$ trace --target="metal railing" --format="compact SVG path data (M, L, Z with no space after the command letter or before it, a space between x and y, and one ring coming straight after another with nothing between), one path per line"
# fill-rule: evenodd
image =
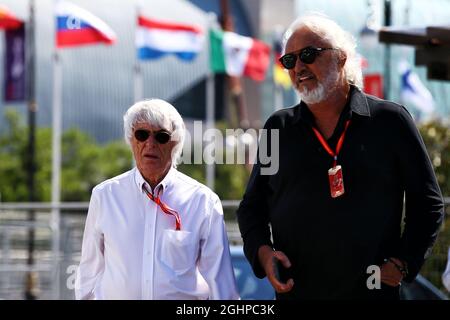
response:
M40 299L73 299L73 292L69 283L74 279L72 275L79 260L84 224L89 204L88 202L66 202L64 203L0 203L0 299L22 299L25 286L24 279L26 273L33 272L39 274ZM31 265L27 263L27 253L28 232L31 228L35 231L36 238L31 240L36 243L36 262ZM229 222L226 227L231 244L239 244L241 240L239 231L235 223ZM237 208L240 201L236 200L223 200L222 205L225 211ZM36 221L27 221L27 213L31 210L35 212Z
M68 202L59 204L45 203L0 203L0 299L18 299L23 298L20 291L24 289L23 276L26 272L35 272L39 273L41 284L41 298L48 299L73 299L73 290L68 288L70 281L74 280L72 273L79 261L85 218L88 208L89 202ZM422 273L427 279L431 279L434 284L438 286L438 277L447 254L446 250L450 244L450 227L447 225L445 232L438 240L437 250L433 254L434 260L428 261ZM28 266L26 259L27 249L26 244L29 228L34 228L36 235L36 263ZM239 230L235 221L227 220L227 229L230 245L242 244ZM239 206L240 200L223 200L222 204L225 211L235 210ZM28 210L35 210L37 219L33 222L27 221L27 215ZM446 197L447 217L450 213L450 197ZM55 210L62 216L55 218Z

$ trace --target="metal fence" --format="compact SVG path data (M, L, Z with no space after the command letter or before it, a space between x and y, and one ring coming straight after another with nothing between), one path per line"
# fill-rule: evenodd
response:
M48 203L0 203L0 299L24 299L24 293L27 286L27 276L33 274L37 282L35 287L40 291L36 292L39 299L74 299L74 289L75 271L80 259L82 239L88 206L88 202L74 202L55 205ZM234 212L240 201L222 201L226 219L227 232L231 244L241 244L241 238L236 222L229 219L234 216ZM33 251L34 262L31 266L28 262L29 250L29 233L30 229L34 230ZM35 221L29 221L29 211L34 211Z
M27 275L31 273L36 276L37 295L39 299L60 299L67 300L74 299L74 289L75 271L80 259L80 253L85 220L88 206L88 202L78 202L76 203L62 203L58 205L53 205L49 203L0 203L0 299L24 299ZM432 256L427 260L421 273L435 285L442 290L441 276L446 266L448 249L450 245L450 225L444 223ZM233 215L238 205L239 201L223 201L228 236L231 244L241 244L241 237ZM29 229L34 229L34 262L31 266L27 261L29 246ZM450 214L450 198L445 198L447 218ZM35 221L29 221L29 213L32 209L35 214ZM58 215L56 210L61 210Z

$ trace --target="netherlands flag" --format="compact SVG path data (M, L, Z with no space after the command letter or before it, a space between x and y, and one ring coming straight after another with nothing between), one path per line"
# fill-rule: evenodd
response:
M185 61L192 61L203 48L204 35L201 29L196 26L158 21L141 16L138 16L138 23L136 37L136 42L138 58L142 60L156 59L166 54L174 54L179 58Z
M57 1L56 8L55 7L57 20L56 44L58 48L84 45L98 43L113 44L116 40L116 36L113 30L103 21L91 13L66 1Z

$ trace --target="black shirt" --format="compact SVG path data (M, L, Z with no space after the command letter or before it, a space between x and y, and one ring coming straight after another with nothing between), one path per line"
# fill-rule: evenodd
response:
M414 279L434 243L443 215L443 200L428 156L422 139L410 115L403 106L366 95L352 85L347 104L343 110L333 135L327 141L334 151L347 119L351 119L337 163L342 166L345 194L337 198L331 198L327 171L333 166L333 158L326 152L313 132L314 117L304 103L274 113L265 124L265 130L279 129L279 169L274 175L260 175L262 164L258 161L254 167L243 199L237 212L237 216L244 243L244 251L258 277L264 277L265 273L258 261L257 252L261 245L266 244L284 252L293 264L288 273L293 277L295 285L291 292L276 296L280 298L302 298L323 299L372 297L373 293L367 290L366 281L370 275L366 269L371 265L381 265L384 258L397 257L407 261L409 272L406 282ZM402 234L402 215L405 198L405 223ZM277 149L271 146L272 158Z

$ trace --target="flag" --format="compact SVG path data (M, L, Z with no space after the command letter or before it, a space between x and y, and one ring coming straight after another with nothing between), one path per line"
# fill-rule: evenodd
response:
M18 28L23 25L23 21L17 18L9 9L4 6L0 5L0 29L14 29Z
M231 32L224 32L220 30L210 30L210 45L211 49L210 56L210 63L212 71L218 73L224 72L232 76L247 76L257 81L263 81L268 67L270 63L270 47L264 43L258 40Z
M363 75L363 84L364 92L382 99L384 98L383 91L383 76L379 73L368 73Z
M274 55L273 76L273 80L275 84L275 85L283 87L286 90L290 88L291 86L291 80L289 75L281 64L279 60L282 54L282 45L281 40L280 38L276 38L274 42Z
M192 25L158 21L140 15L138 18L138 23L136 35L136 39L137 55L140 60L157 59L166 54L174 54L180 59L186 61L192 61L203 48L204 37L203 32L199 27Z
M21 24L19 28L5 30L5 35L6 51L4 57L5 61L4 76L4 98L6 102L15 102L24 101L26 98L26 88L25 65L25 25Z
M424 86L417 74L413 72L409 66L406 62L402 62L400 66L401 76L401 98L404 103L411 103L420 111L425 114L431 113L434 109L434 101L432 96L428 89Z
M91 13L64 0L59 0L56 5L57 26L56 37L56 44L58 48L84 45L98 43L113 44L116 40L116 36L113 30L103 21Z

